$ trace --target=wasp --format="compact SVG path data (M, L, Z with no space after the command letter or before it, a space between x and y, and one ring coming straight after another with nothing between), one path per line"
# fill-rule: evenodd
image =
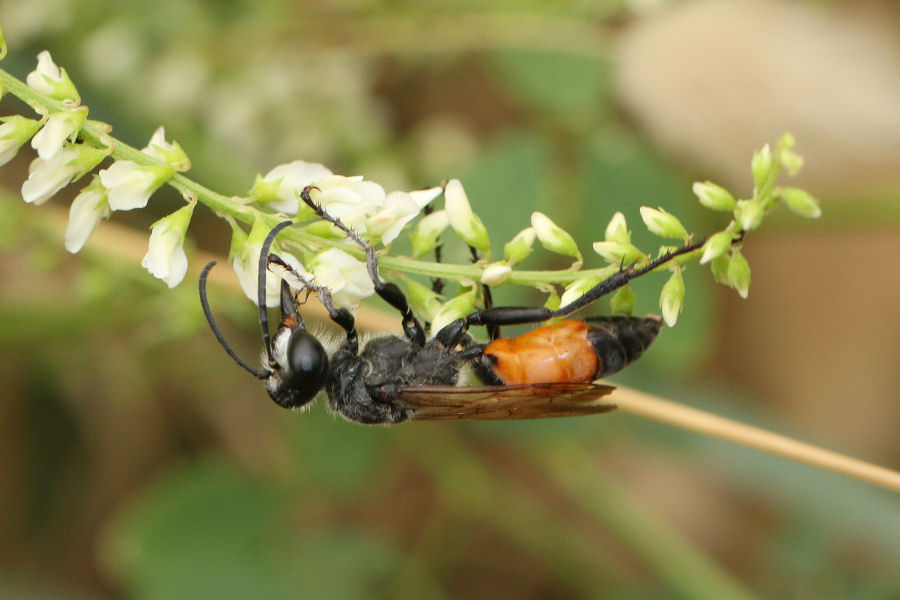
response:
M693 244L661 256L640 269L622 268L578 299L555 310L544 307L487 307L446 325L429 339L398 285L380 279L375 248L310 198L310 185L299 196L322 219L335 225L365 251L367 270L377 294L401 314L404 335L381 335L361 344L351 311L333 306L329 290L310 281L269 250L279 232L293 223L285 220L269 232L260 252L258 295L259 319L264 347L263 366L257 370L243 361L225 340L212 315L206 293L206 280L215 262L207 264L200 277L199 289L202 308L212 331L229 356L243 368L264 382L267 392L278 405L287 408L307 407L323 389L332 411L355 423L388 425L410 420L473 419L522 419L603 413L616 407L601 399L615 389L596 380L616 372L641 356L659 334L662 322L656 317L597 317L564 319L512 338L499 337L500 326L539 323L571 314L697 245ZM299 296L282 277L280 296L281 321L270 337L265 298L266 274L274 265L299 281L308 292L315 292L332 320L345 332L338 348L328 353L320 339L307 330L299 311ZM486 326L492 338L488 343L478 343L467 333L472 326ZM473 373L484 385L465 385Z

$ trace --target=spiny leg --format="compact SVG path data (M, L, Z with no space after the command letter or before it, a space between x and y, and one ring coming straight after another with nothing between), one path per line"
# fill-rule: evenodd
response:
M668 252L638 270L631 266L621 270L598 284L576 300L555 310L544 307L528 307L514 306L494 307L474 312L466 317L450 323L437 333L436 337L440 343L447 347L454 347L461 343L470 326L487 325L507 325L537 323L556 317L566 316L594 302L600 298L624 286L631 280L647 273L683 254L690 252L702 247L704 240L686 245L672 252Z
M295 278L305 289L315 291L320 301L328 313L330 318L345 331L347 348L352 354L358 354L358 335L355 325L355 320L351 312L345 308L335 308L330 291L327 287L314 284L275 254L269 254L267 264L274 264L285 270L287 274Z
M396 284L382 281L378 273L377 256L375 248L364 241L357 233L347 226L339 219L331 216L318 204L311 199L310 192L316 186L307 186L300 192L300 198L315 211L320 218L336 226L365 251L367 269L377 294L402 314L402 322L405 334L408 339L420 346L425 346L425 335L424 330L414 315L401 289Z

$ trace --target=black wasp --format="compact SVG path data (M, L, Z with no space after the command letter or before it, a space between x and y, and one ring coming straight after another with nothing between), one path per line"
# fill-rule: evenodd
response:
M662 325L658 318L602 317L563 320L512 338L499 338L499 326L539 322L573 313L688 249L666 254L640 269L625 268L597 285L580 298L556 310L540 307L489 307L447 324L429 340L399 287L378 277L376 249L310 199L311 185L299 195L320 217L336 226L365 251L367 268L377 294L401 313L404 336L386 335L370 339L361 350L354 318L347 308L334 308L329 290L310 281L269 251L278 233L293 223L287 220L274 227L265 240L260 254L258 292L259 318L265 350L263 368L255 370L237 356L215 324L206 295L206 280L214 261L205 266L200 278L200 298L204 313L216 338L238 364L264 382L271 399L284 408L306 407L324 388L331 409L350 421L368 424L395 424L406 420L441 419L518 419L602 413L616 407L599 400L615 388L594 381L615 372L638 358L656 338ZM306 330L298 308L298 296L283 278L280 296L281 322L271 339L265 305L265 277L271 264L278 267L317 294L332 320L346 332L340 347L329 356L319 339ZM469 327L487 325L493 339L488 344L476 343L468 334ZM467 379L471 371L486 385L458 385Z

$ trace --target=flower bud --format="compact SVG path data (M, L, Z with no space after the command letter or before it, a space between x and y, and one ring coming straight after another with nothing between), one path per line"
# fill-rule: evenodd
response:
M504 245L504 255L505 259L510 265L519 263L529 256L532 251L533 243L536 237L536 232L532 226L521 231L511 240Z
M777 191L781 197L789 207L791 211L801 216L808 218L817 218L821 216L821 209L817 199L803 189L797 188L783 188Z
M490 248L489 235L480 218L473 212L461 182L457 179L452 179L447 184L444 191L445 199L445 208L450 224L463 241L469 245L483 252L489 252Z
M141 150L141 152L157 160L170 165L180 172L187 171L191 165L189 158L177 142L166 142L164 127L160 126L154 133L146 147Z
M65 248L71 253L77 253L82 249L88 238L96 228L102 218L107 218L110 213L106 189L95 175L93 182L81 190L70 206L69 217L65 234Z
M626 220L622 212L616 212L610 221L605 231L605 240L615 242L622 244L631 244L630 234L627 228Z
M476 287L473 286L450 300L444 303L431 322L431 333L433 335L440 331L446 325L456 320L465 317L473 312L476 293Z
M80 103L80 97L74 85L69 78L65 70L56 65L48 51L42 51L38 56L38 64L36 69L27 75L26 82L29 87L56 100L62 101L69 100L76 104Z
M629 265L646 257L637 247L630 243L621 243L613 241L593 242L593 248L598 254L611 263L621 265Z
M715 281L718 283L723 283L727 284L728 282L727 270L730 263L730 258L729 254L725 253L711 260L709 264Z
M662 289L660 297L660 305L663 315L664 320L669 327L673 327L683 307L685 289L681 269L676 268Z
M613 315L621 315L630 316L633 312L636 301L636 295L630 285L625 285L614 293L610 300L610 310Z
M85 122L88 112L87 107L78 107L73 109L65 109L51 114L39 131L33 136L31 145L37 152L39 157L46 160L62 149L64 142L69 141L74 141L78 132Z
M762 190L769 182L774 174L774 157L768 144L765 144L761 150L755 152L751 164L751 169L755 184L757 190Z
M795 176L801 169L803 165L803 158L792 150L794 146L795 142L793 135L789 133L785 133L776 144L776 153L778 160L788 171L791 176Z
M0 165L3 165L10 161L16 154L19 148L28 140L32 138L41 126L41 122L39 121L16 115L17 116L0 117L0 122L4 123L0 127Z
M511 266L505 262L501 261L488 265L483 272L480 280L484 285L495 286L502 284L508 277L511 272Z
M577 261L582 262L583 258L573 237L567 232L554 223L550 218L540 212L533 212L531 218L531 223L538 239L544 248L558 254L575 258Z
M748 297L750 281L751 276L749 263L739 250L733 249L727 268L726 273L727 280L730 286L737 290L741 297L745 299Z
M582 296L588 291L595 287L602 279L598 277L587 277L574 281L568 285L559 299L559 306L567 306Z
M434 250L438 244L438 238L443 231L449 224L449 218L445 210L440 210L427 215L420 220L410 236L412 247L412 254L414 258L418 258Z
M765 214L762 201L758 200L737 200L734 214L743 231L751 231L756 229L760 224Z
M735 207L735 200L729 191L720 186L709 181L703 182L695 182L692 189L702 205L713 210L726 211L732 211Z
M673 215L660 208L655 209L645 206L641 206L640 211L642 219L650 232L658 236L666 238L685 239L689 237L688 233L679 220Z
M425 317L425 320L431 322L441 309L441 297L433 289L422 284L412 279L406 280L406 292L407 298L411 306L419 313Z
M705 264L714 259L726 253L731 246L733 238L731 234L727 231L723 231L712 235L703 246L703 253L699 264Z
M142 266L148 270L153 276L164 281L172 289L181 282L186 274L188 263L183 247L185 236L196 202L192 202L167 216L162 218L152 225L148 251L142 261Z

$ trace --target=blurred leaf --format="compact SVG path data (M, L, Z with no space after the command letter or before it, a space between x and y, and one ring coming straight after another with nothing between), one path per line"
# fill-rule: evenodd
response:
M569 55L537 50L510 50L497 53L493 58L498 72L505 80L512 91L525 103L536 109L549 111L568 120L579 120L597 111L607 98L610 86L610 63L595 57Z
M292 522L288 499L215 459L185 466L163 478L115 520L101 550L105 567L118 579L125 582L136 598L180 598L257 599L295 597L350 599L370 596L375 581L387 578L399 557L396 551L382 542L332 528L320 531L312 524Z
M391 440L388 429L376 427L363 427L349 423L329 413L324 402L318 402L310 411L298 417L304 419L302 424L291 418L286 424L294 443L294 460L302 462L302 471L311 477L314 486L323 488L323 493L344 497L350 496L370 483L383 469L387 444Z

